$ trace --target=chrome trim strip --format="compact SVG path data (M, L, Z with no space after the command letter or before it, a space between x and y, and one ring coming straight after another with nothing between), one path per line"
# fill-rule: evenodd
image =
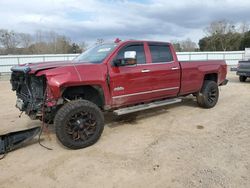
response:
M112 97L114 99L120 98L133 96L138 95L152 93L156 92L165 91L179 89L179 87L173 87L169 88L159 89L155 90L142 92L129 94L116 96Z
M171 64L176 62L174 61L171 61L167 62L159 62L155 63L149 62L151 63L136 64L138 66L151 65L158 65Z

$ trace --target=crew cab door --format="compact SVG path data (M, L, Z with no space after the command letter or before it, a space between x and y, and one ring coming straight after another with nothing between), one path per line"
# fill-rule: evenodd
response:
M151 59L150 61L151 67L150 65L151 76L152 82L151 80L152 86L152 98L157 99L164 98L173 97L177 96L180 89L181 70L180 65L175 55L172 55L175 53L171 46L167 43L163 43L149 42L147 47L150 52Z
M118 51L113 60L125 58L124 57L125 52L132 52L130 51L136 52L136 58L137 64L134 65L118 66L111 65L109 72L110 78L110 86L112 101L112 105L115 107L138 103L146 101L151 99L151 92L152 86L150 74L147 72L151 66L146 64L145 43L141 42L142 43L131 43L124 46Z

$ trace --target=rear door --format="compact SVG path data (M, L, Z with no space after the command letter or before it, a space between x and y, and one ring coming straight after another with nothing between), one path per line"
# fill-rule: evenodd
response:
M110 87L112 98L112 102L113 106L121 106L138 103L146 101L151 99L151 92L152 86L150 74L148 74L149 67L152 67L147 64L145 50L145 43L141 42L142 43L130 43L122 47L117 53L114 59L123 59L125 51L136 51L137 65L130 65L117 67L111 66L109 71L110 77Z
M150 52L151 56L150 66L151 76L152 90L155 92L152 92L152 98L156 99L172 97L177 95L180 89L180 79L181 75L180 65L173 55L174 51L168 43L158 43L150 42L152 43L148 43L148 48Z

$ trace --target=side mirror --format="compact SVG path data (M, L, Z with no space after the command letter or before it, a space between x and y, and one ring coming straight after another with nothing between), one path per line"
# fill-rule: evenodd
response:
M124 58L122 59L115 59L113 62L114 66L118 66L116 67L120 66L135 65L137 64L136 57L136 51L128 51L124 52Z

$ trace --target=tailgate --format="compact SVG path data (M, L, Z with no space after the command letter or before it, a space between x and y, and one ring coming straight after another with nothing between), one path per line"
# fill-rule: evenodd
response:
M239 61L238 70L238 72L250 72L250 61Z

